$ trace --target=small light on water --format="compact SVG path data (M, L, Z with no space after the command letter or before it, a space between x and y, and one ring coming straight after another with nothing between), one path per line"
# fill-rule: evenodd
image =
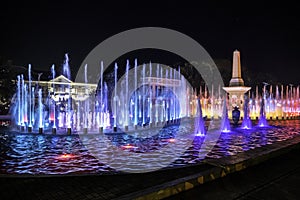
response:
M123 145L122 148L125 149L132 149L137 148L137 147L130 144L126 144L128 145Z
M251 129L247 126L243 126L245 127L242 127L242 129Z
M168 141L172 143L174 143L176 140L174 138L170 138Z
M206 134L200 132L195 135L199 137L204 137L205 135Z
M225 129L222 130L223 133L229 133L231 131L229 130L225 128Z
M64 154L57 156L57 159L63 160L66 159L70 159L76 157L72 154Z

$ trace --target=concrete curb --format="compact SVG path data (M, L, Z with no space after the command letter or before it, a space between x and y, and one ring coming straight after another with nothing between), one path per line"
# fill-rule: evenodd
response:
M178 179L161 184L138 191L128 194L122 196L116 199L129 199L146 200L161 199L166 198L184 191L186 191L210 181L212 181L218 178L221 178L231 173L237 172L247 168L258 164L270 159L286 153L294 149L300 148L300 137L295 137L295 138L280 142L269 145L244 152L237 155L218 159L207 160L204 162L213 166L211 169Z

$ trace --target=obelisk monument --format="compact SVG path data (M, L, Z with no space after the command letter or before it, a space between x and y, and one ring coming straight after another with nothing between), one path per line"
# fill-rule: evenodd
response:
M229 106L228 111L230 111L227 115L231 118L231 110L235 107L237 106L241 112L241 117L244 117L243 109L244 105L244 94L252 88L250 87L246 87L244 86L244 82L242 78L241 68L240 53L237 49L233 53L232 75L232 77L229 84L229 87L223 87L223 88L229 95Z
M244 86L244 82L241 75L241 69L240 56L240 52L237 50L236 49L233 53L233 58L232 73L232 77L229 84L230 87L237 86Z

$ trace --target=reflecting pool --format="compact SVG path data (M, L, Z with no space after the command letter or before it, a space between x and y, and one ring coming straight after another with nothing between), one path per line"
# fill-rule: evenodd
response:
M74 135L53 135L41 134L15 133L5 129L1 130L0 137L0 174L85 174L110 174L121 173L105 163L102 163L100 159L95 158L89 151L99 151L104 155L111 156L111 149L103 145L105 141L109 141L116 147L123 151L130 151L136 153L137 157L141 154L157 151L161 148L171 143L180 143L181 141L176 139L176 132L181 131L193 132L193 128L188 127L178 130L178 125L174 125L163 128L157 135L149 137L134 137L134 134L130 135L126 134L112 134L108 135L100 134ZM269 127L259 127L256 121L251 129L243 129L239 127L234 128L228 133L223 132L211 151L206 156L206 158L222 158L220 157L235 155L241 152L261 147L286 140L292 139L300 134L300 120L288 120L284 121L269 121ZM195 136L193 142L181 156L173 162L169 164L169 167L178 167L201 163L204 159L199 157L199 153L205 137L209 137L209 135L199 137ZM142 160L139 164L146 165L151 161L150 157L149 160ZM126 160L126 157L117 157L119 163L122 165L122 161ZM172 157L172 150L171 148L165 157ZM83 143L88 141L90 145L88 150Z

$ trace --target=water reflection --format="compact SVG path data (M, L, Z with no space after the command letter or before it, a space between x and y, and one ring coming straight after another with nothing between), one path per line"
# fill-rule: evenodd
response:
M178 126L174 126L166 128L158 134L152 137L137 138L133 135L111 135L107 136L101 135L88 135L84 137L76 135L67 136L63 136L24 134L0 133L0 174L61 174L74 173L78 174L89 173L118 173L112 167L106 165L99 160L93 157L89 151L100 152L109 158L114 159L118 159L121 166L126 157L120 158L115 158L112 150L104 141L110 141L117 147L123 150L136 153L137 157L147 152L157 152L166 145L183 142L177 139L175 134L178 130ZM300 120L293 120L289 121L275 121L270 123L271 126L262 128L256 127L246 130L239 128L235 128L229 133L222 133L218 141L214 146L213 150L207 154L206 158L218 158L226 156L235 155L241 152L286 140L291 139L300 133ZM192 164L196 164L202 161L199 155L204 151L201 147L205 137L195 137L192 144L181 157L169 165L169 167L174 167ZM166 158L176 154L176 149L170 149ZM82 143L89 142L93 149L88 150ZM137 164L147 165L147 159ZM188 128L183 130L193 132Z

